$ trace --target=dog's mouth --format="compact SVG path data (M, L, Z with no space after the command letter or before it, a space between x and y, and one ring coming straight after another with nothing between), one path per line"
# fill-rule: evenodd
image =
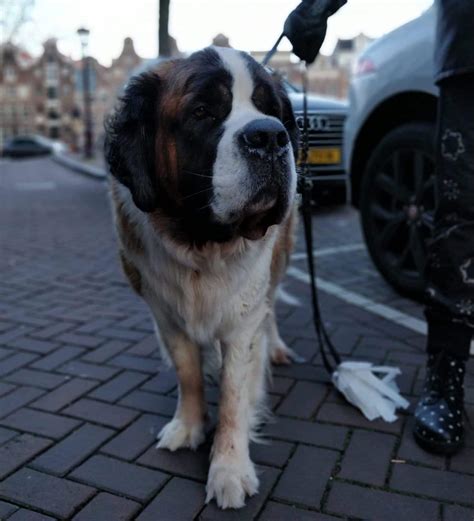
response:
M241 236L247 239L254 240L258 240L264 237L269 227L280 223L282 218L282 206L279 195L275 193L265 193L263 194L258 194L247 207L238 228Z

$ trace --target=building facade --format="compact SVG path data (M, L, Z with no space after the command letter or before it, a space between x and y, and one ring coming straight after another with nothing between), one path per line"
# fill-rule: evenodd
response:
M38 134L67 143L71 149L77 151L82 149L84 129L83 122L84 103L83 78L83 66L89 67L90 89L92 109L92 130L96 146L101 146L104 132L104 120L115 104L116 99L123 85L132 72L143 60L135 51L133 41L126 37L121 54L112 63L110 67L105 67L92 57L88 57L85 62L75 61L64 55L58 50L56 40L51 39L44 42L43 53L38 58L34 59L18 47L9 43L3 45L0 50L0 148L6 139L17 135Z

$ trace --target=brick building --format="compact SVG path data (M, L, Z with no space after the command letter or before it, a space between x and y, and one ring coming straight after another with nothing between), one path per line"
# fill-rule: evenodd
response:
M83 118L84 99L82 78L83 66L82 61L75 61L59 52L55 38L44 42L43 54L35 59L13 44L7 43L0 47L0 148L5 140L12 136L33 133L64 141L74 150L82 149L83 138ZM114 105L118 92L132 72L143 60L135 51L133 41L126 37L121 54L112 63L110 67L105 67L92 57L87 60L90 71L90 82L92 102L93 130L95 141L100 146L103 136L103 120Z

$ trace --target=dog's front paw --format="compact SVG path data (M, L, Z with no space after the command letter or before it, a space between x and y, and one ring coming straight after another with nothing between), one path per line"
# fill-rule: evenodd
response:
M206 499L206 503L210 502L214 497L218 506L223 509L232 508L236 509L245 506L245 495L252 496L258 492L259 482L252 462L248 457L241 460L228 463L224 459L216 462L212 461L210 468L206 489L207 494Z
M157 437L159 441L156 447L160 449L167 449L171 451L174 451L181 448L188 448L195 450L205 439L205 430L204 423L200 423L188 424L179 418L174 418L170 422L166 424L160 432Z

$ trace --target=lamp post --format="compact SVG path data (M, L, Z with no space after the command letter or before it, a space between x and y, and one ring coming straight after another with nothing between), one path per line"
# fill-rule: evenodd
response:
M87 54L87 49L90 31L82 26L77 31L81 44L82 52L82 81L83 85L84 119L84 156L87 160L93 157L93 131L91 109L90 75L90 60Z

